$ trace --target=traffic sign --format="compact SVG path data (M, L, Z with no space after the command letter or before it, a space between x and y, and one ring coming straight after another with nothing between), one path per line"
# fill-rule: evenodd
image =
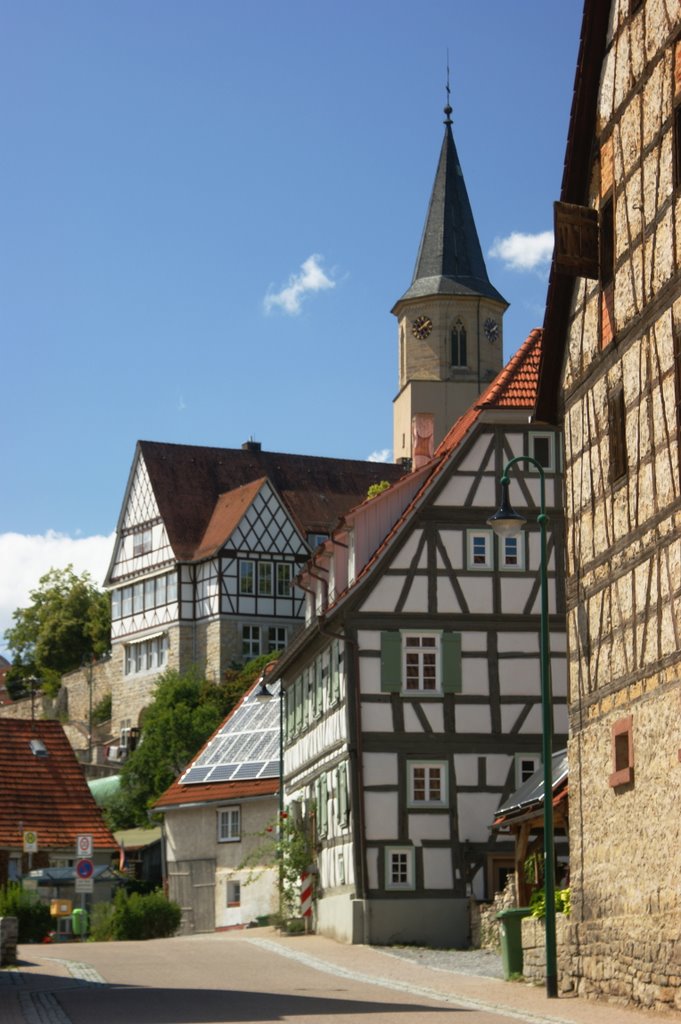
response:
M92 834L80 834L77 836L76 849L77 856L81 858L90 858L93 853L93 838Z
M93 893L94 889L94 881L92 877L85 879L76 877L75 886L75 893Z
M27 853L33 853L38 852L38 837L37 832L30 830L25 830L23 833L23 851Z
M80 859L76 865L76 874L79 879L88 879L92 878L94 870L94 866L92 861L88 859Z

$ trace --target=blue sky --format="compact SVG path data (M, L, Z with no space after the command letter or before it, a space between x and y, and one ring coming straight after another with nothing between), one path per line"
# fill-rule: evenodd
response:
M581 18L580 0L425 1L417 6L377 0L336 2L118 0L114 3L25 1L0 6L0 75L3 184L0 194L0 319L3 369L0 534L0 632L49 566L71 562L102 577L137 438L236 447L251 436L271 450L360 458L390 450L397 375L395 320L389 309L409 286L442 137L448 50L454 134L491 280L512 305L504 318L507 359L543 316L553 203L559 193Z

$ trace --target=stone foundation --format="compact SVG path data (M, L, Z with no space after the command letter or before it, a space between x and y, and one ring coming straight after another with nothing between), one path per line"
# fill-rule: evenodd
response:
M18 927L18 920L14 917L2 917L0 920L0 966L16 963L17 957Z

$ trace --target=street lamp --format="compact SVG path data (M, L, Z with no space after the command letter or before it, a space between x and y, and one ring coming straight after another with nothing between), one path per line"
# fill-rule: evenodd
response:
M540 669L542 712L542 751L544 779L544 862L546 978L546 995L551 998L557 997L556 937L555 912L555 878L552 765L553 716L550 664L548 610L547 543L547 526L548 518L545 511L545 477L543 468L539 462L531 456L521 455L513 458L508 462L501 478L502 497L499 510L486 521L500 538L517 536L525 523L525 519L514 510L509 499L509 470L517 463L525 461L536 468L540 481L540 512L537 519L540 529L540 551L541 618L540 635Z

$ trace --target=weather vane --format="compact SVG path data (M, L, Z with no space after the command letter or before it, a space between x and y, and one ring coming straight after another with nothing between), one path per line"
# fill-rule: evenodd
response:
M446 85L447 101L444 110L446 116L445 125L451 125L452 123L451 117L452 109L450 102L450 78L449 55L449 50L447 47L446 56Z

